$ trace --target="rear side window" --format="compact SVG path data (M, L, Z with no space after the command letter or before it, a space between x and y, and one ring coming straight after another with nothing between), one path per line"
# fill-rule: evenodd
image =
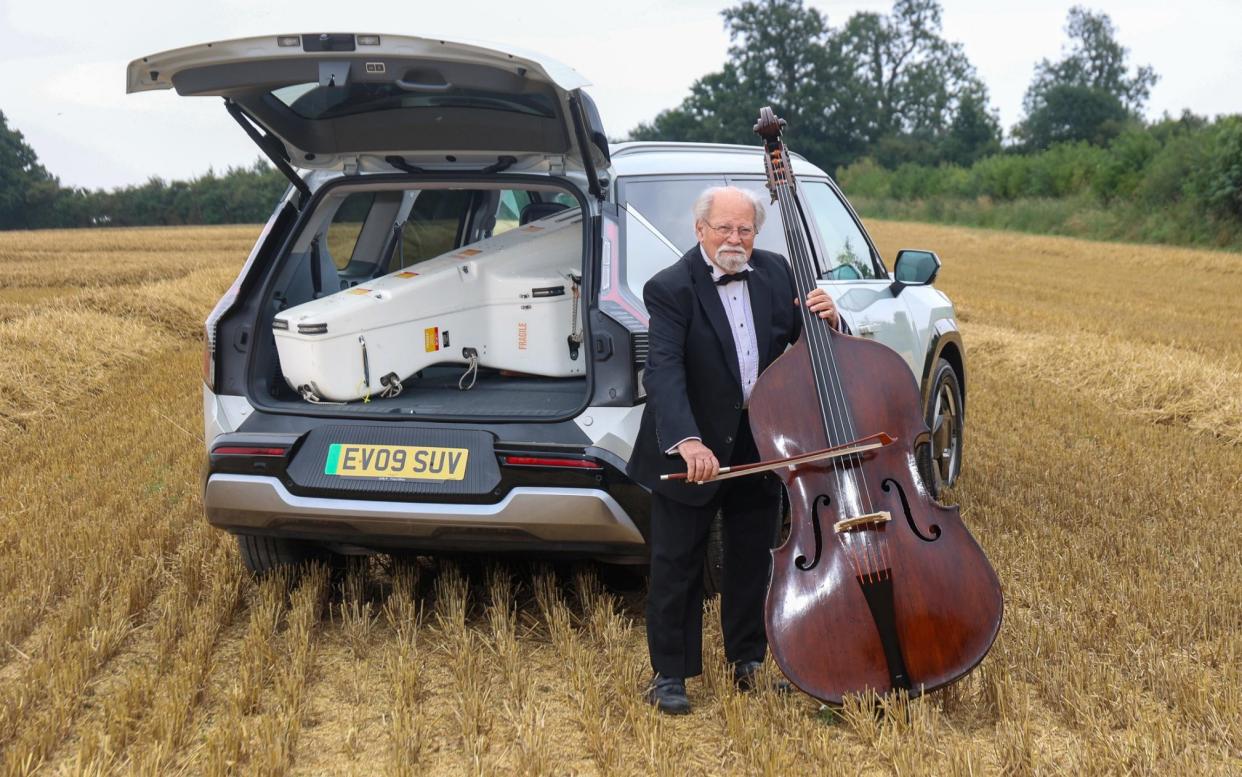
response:
M356 192L348 195L337 210L327 229L326 236L326 249L337 269L342 270L349 264L363 226L375 200L375 192Z
M784 232L783 221L778 204L772 202L766 179L731 179L728 184L748 190L758 195L765 208L765 220L762 230L755 236L754 248L775 252L785 257L788 253L787 243Z
M704 189L714 186L723 186L726 181L722 177L697 179L649 179L628 181L623 188L627 207L636 210L665 238L683 253L697 243L694 228L693 203Z
M693 179L645 179L627 180L622 185L622 194L625 200L625 260L621 269L624 282L637 299L641 299L644 285L658 271L670 265L697 242L694 232L693 203L700 193L708 187L724 185L724 178Z
M765 207L766 220L764 226L755 239L755 247L785 255L787 250L782 221L778 206L771 203L765 179L712 178L669 180L643 180L627 182L624 188L627 207L638 212L662 235L678 249L678 256L698 243L694 230L693 203L705 189L715 186L732 185L752 191L758 194ZM630 258L631 267L635 261Z

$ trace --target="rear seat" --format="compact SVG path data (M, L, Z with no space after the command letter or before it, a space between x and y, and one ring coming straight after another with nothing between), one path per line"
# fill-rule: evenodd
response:
M564 210L569 207L561 202L552 202L532 202L526 205L521 211L519 217L519 225L524 225L532 221L538 220Z

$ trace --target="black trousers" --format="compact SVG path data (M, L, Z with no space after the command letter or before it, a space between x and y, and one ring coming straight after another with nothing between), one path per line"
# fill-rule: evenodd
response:
M704 506L690 506L653 493L650 539L651 559L646 618L649 652L653 670L666 677L693 677L702 673L703 576L709 527L717 512L721 511L724 550L721 616L726 659L733 662L764 659L767 645L763 615L763 604L770 573L770 550L775 538L780 502L779 482L770 473L723 481L715 497ZM754 462L758 458L744 413L731 464Z

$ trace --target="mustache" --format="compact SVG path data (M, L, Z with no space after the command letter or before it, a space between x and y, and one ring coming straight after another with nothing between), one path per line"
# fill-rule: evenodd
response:
M726 254L731 254L745 256L745 250L738 248L727 248L723 246L717 249L717 255Z

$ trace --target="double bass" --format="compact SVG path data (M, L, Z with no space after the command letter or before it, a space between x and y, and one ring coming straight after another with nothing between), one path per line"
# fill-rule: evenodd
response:
M911 697L945 686L969 672L983 659L999 631L1003 606L999 580L983 552L964 525L956 506L944 506L929 493L918 472L915 449L929 439L918 387L904 359L884 345L839 333L802 304L803 336L759 376L748 404L751 428L762 460L781 478L789 496L791 514L788 539L773 551L773 569L765 603L765 621L772 657L790 681L811 696L838 705L850 693L906 691ZM764 139L765 165L772 202L779 206L799 301L816 287L817 273L805 236L806 217L795 194L796 183L781 136L784 122L765 106L754 129Z

